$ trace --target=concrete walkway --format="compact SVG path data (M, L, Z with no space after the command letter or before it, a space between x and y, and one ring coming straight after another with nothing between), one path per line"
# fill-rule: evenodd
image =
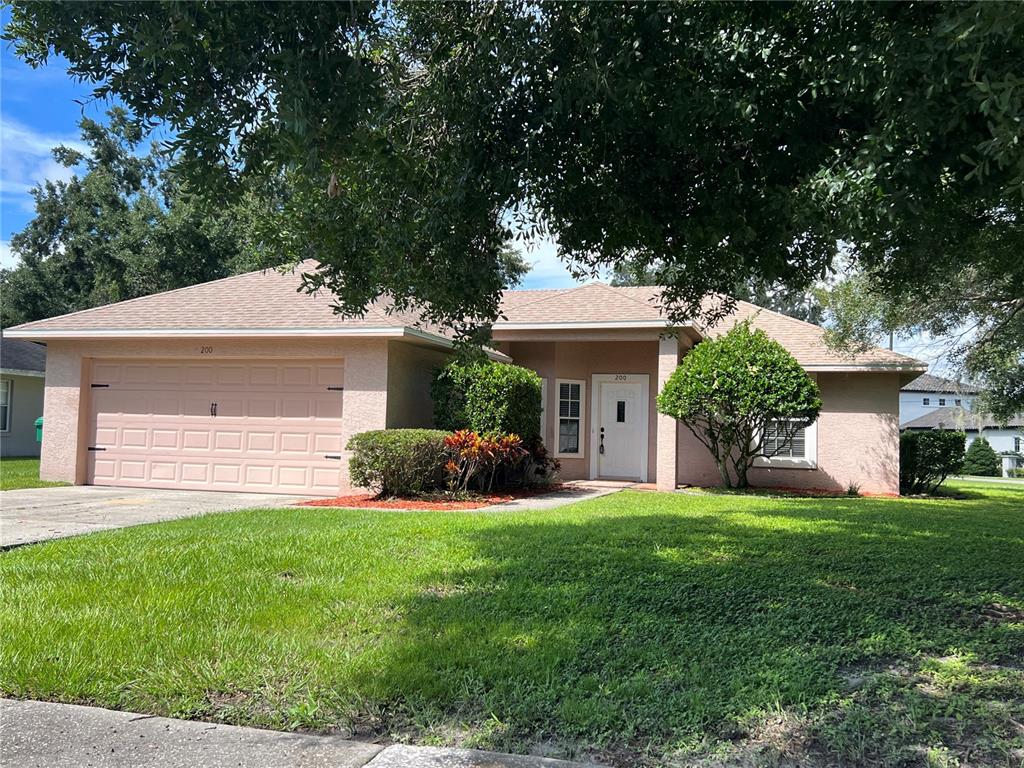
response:
M289 733L165 718L74 705L0 699L0 765L24 768L214 768L284 768L291 766L306 768L510 768L574 768L582 764L537 757L517 756L468 750L398 745L386 747L329 736Z
M96 486L67 486L3 491L0 495L0 548L4 548L98 531L218 512L257 507L282 507L307 498L288 495L118 488Z
M479 508L474 511L546 510L612 494L635 485L635 483L606 481L571 481L564 484L564 489L547 494L523 498Z

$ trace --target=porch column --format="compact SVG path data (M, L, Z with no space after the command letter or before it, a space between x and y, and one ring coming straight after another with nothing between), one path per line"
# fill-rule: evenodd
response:
M676 488L677 466L677 421L671 417L658 412L657 417L657 478L656 483L659 490L672 491ZM657 393L659 393L678 363L678 339L674 337L660 338L658 357Z

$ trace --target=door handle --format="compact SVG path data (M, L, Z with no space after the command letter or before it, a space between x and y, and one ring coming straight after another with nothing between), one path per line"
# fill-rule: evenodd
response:
M605 428L602 426L600 429L600 435L599 454L603 455L605 452L604 440L605 432Z

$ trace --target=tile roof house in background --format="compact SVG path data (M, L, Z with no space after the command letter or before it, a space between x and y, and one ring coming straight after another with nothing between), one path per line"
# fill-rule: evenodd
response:
M958 406L946 406L928 412L902 425L901 429L918 430L947 429L966 432L966 447L980 437L984 437L1001 457L1003 476L1012 476L1012 471L1024 467L1024 417L1019 415L1002 424L988 414L980 413Z
M39 456L40 446L35 437L35 420L43 414L44 381L46 366L46 347L29 341L5 338L0 333L0 456Z
M902 425L940 408L961 406L970 409L980 391L976 386L929 374L923 374L901 388L900 397L900 421Z
M452 343L445 330L420 323L415 313L398 313L382 300L357 319L334 314L332 296L301 293L301 271L316 270L316 262L304 262L298 270L256 272L19 326L8 333L49 343L42 477L84 483L335 494L349 485L345 446L350 435L370 429L431 425L429 385L433 370L450 358ZM824 405L819 421L807 429L799 449L761 462L750 476L755 484L844 490L854 484L866 492L895 493L898 488L898 403L900 386L923 372L923 363L881 348L845 358L827 348L821 328L740 301L734 314L709 329L697 322L670 325L661 311L658 287L615 287L594 283L570 289L506 292L493 330L493 357L533 368L543 378L543 438L562 463L562 478L627 478L671 489L680 483L717 484L719 477L709 454L686 429L656 412L653 398L691 346L747 318L789 349L821 387Z

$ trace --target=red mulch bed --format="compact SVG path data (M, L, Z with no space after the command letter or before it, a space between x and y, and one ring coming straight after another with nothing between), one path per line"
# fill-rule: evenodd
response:
M477 494L471 499L457 500L449 500L442 498L432 498L428 499L391 497L387 498L371 494L357 494L300 502L296 506L335 507L373 509L456 510L465 510L474 509L519 499L556 492L566 487L562 484L539 487L518 489L501 493Z

